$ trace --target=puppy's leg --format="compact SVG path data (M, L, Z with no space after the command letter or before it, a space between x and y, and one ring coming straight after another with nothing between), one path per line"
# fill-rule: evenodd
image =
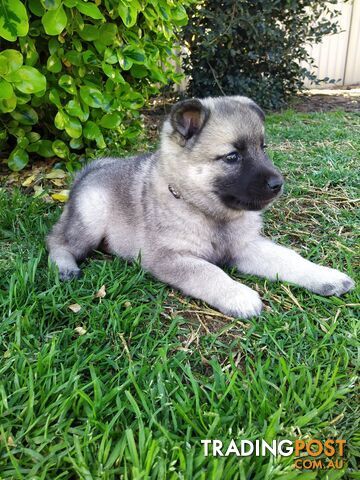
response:
M231 316L245 318L260 314L262 307L262 302L257 292L233 280L222 270L218 267L206 261L196 257L186 256L181 256L173 252L163 252L152 259L151 265L144 265L144 267L160 280L173 286L180 290L185 294L203 300L225 314Z
M59 271L59 276L61 280L69 280L80 277L81 271L77 265L77 261L84 259L89 252L97 246L97 241L92 237L90 233L86 231L79 221L71 223L67 215L67 210L65 210L57 224L56 224L47 238L47 246L50 258L58 267Z
M69 247L57 245L50 249L50 258L57 266L59 270L59 276L62 281L69 280L75 278L79 278L81 275L81 271L77 264L75 257L71 252Z
M235 263L237 267L241 272L265 277L271 280L277 279L290 282L306 288L315 293L325 296L335 295L339 296L354 288L354 282L349 276L334 269L317 265L303 258L295 252L287 248L278 245L269 240L262 237L258 237L235 255Z

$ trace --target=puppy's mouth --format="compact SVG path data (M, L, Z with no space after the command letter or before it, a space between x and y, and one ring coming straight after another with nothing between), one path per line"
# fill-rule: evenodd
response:
M229 208L238 210L259 211L263 209L274 201L276 197L274 197L265 200L261 199L244 199L236 197L232 195L222 195L221 198L222 202Z

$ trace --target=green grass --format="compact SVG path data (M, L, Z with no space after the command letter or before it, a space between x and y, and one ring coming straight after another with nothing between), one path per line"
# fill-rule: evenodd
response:
M262 316L246 323L224 318L200 302L183 297L141 271L140 266L97 254L85 262L83 278L76 282L61 284L54 269L49 269L43 238L60 213L60 208L17 192L3 190L0 194L1 235L0 258L0 287L2 320L0 326L0 479L52 480L59 479L260 479L358 478L360 408L356 398L356 369L358 364L359 288L342 298L323 298L291 285L270 282L253 277L243 277L244 282L260 292L267 307ZM266 233L283 244L292 246L309 259L346 271L356 279L356 253L359 243L356 233L359 225L356 207L360 143L359 115L349 113L299 114L290 111L269 116L267 123L269 152L287 178L286 192L275 208L266 213ZM331 437L347 440L346 452L347 464L342 471L299 471L293 469L294 457L204 457L200 439L222 439L225 444L231 439L323 439ZM103 284L107 295L101 299L94 296ZM68 308L75 302L82 307L77 314ZM78 334L77 327L84 327L83 335Z

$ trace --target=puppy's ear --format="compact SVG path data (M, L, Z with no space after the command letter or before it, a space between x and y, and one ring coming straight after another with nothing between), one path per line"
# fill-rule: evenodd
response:
M250 104L250 108L258 115L262 122L266 121L265 120L265 114L263 110L254 102Z
M173 128L177 132L186 140L187 140L199 133L205 124L210 114L209 110L197 99L192 99L179 102L173 106L170 115L170 121Z

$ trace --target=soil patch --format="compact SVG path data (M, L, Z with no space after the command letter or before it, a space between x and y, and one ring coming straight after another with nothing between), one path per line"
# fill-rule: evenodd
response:
M337 110L341 110L351 112L360 112L360 87L355 88L341 89L311 90L298 96L290 106L295 110L301 112L325 112Z

